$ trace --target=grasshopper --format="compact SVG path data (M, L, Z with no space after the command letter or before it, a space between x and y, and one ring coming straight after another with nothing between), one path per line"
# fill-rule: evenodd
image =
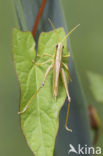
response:
M62 57L67 58L71 57L70 56L70 54L63 56L63 50L64 46L63 44L64 40L66 40L69 36L80 24L76 26L64 37L64 38L60 43L59 41L57 45L56 46L56 53L55 51L54 56L51 55L46 53L41 56L37 55L39 57L43 57L48 56L52 58L51 60L48 60L42 63L36 63L33 61L34 64L40 66L51 62L51 63L47 69L45 73L44 78L39 89L36 92L31 98L28 102L27 104L22 111L17 114L21 114L23 113L27 110L33 99L38 93L40 90L40 89L44 87L45 83L45 82L50 71L53 69L53 92L55 100L56 100L56 99L58 95L59 78L60 74L61 74L62 79L65 89L68 100L68 106L66 118L65 125L66 130L72 132L72 130L67 127L68 120L70 107L71 99L68 88L66 77L65 73L64 68L68 71L69 75L69 80L70 78L70 74L69 70L68 65L62 62ZM57 33L56 32L55 26L53 24L49 18L49 21L53 29L56 34L57 39L59 40L59 37Z

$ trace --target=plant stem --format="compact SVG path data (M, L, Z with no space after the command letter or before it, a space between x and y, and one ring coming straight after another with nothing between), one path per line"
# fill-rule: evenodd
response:
M32 32L34 39L35 37L35 36L39 22L43 12L44 8L46 4L47 0L42 0L41 6L38 12L35 22Z

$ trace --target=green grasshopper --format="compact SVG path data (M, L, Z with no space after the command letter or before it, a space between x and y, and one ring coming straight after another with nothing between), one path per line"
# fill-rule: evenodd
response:
M47 69L45 73L44 78L39 89L36 92L31 98L27 104L22 111L17 114L21 114L23 113L27 110L33 99L38 93L40 90L45 84L45 82L50 71L53 69L53 92L55 99L55 101L58 95L59 78L59 77L61 73L62 80L64 85L68 100L68 106L66 118L65 125L66 130L72 132L72 130L67 127L68 120L70 107L71 100L71 96L70 98L68 87L65 73L64 68L68 71L69 75L69 80L70 78L70 74L69 69L67 65L68 64L63 63L62 61L62 57L67 58L71 57L70 56L70 54L63 56L63 50L64 46L63 43L68 36L69 38L69 36L80 24L78 25L71 30L64 38L61 42L58 42L57 46L56 44L56 52L55 52L53 57L52 55L45 53L47 54L43 54L43 56L36 55L39 57L43 57L48 56L52 58L51 60L48 60L42 63L36 63L33 61L34 64L40 66L51 62L51 63ZM49 21L53 29L56 34L56 36L59 41L59 36L56 32L56 30L50 19L49 20Z

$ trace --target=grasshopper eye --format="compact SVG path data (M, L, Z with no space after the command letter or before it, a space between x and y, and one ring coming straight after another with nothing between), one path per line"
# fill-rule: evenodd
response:
M58 43L56 46L56 50L58 47Z

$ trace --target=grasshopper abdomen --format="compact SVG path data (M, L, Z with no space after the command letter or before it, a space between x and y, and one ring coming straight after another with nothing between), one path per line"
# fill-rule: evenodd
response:
M59 77L61 66L61 62L63 49L64 47L62 43L61 42L57 44L56 49L56 54L54 62L54 80L53 84L54 82L53 87L53 92L55 99L58 95L58 91L59 81Z

